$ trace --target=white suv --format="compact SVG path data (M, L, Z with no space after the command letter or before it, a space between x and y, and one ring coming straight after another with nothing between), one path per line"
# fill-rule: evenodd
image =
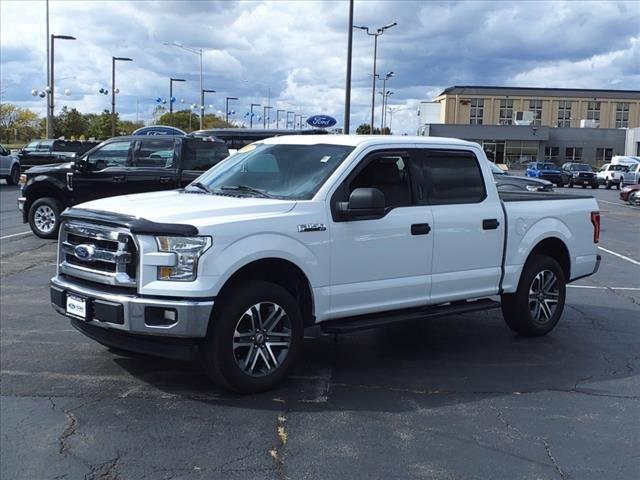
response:
M599 184L604 184L608 190L615 185L619 190L621 187L622 178L627 169L625 165L607 163L603 165L597 173L597 176Z

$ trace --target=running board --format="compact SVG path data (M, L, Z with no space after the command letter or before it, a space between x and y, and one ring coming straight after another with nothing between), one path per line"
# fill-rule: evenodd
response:
M383 325L427 318L446 316L500 308L500 302L487 299L482 300L470 301L454 302L436 306L413 308L380 313L347 317L340 319L327 321L320 324L322 331L326 333L349 333L378 327Z

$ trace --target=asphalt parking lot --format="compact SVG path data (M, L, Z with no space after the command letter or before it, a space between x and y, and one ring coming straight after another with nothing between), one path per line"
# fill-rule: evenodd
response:
M506 327L498 310L400 325L338 337L309 330L305 345L305 358L291 379L279 390L256 396L232 396L211 385L198 366L112 352L76 332L65 318L55 314L49 304L48 282L55 270L55 243L28 235L15 206L17 188L0 186L0 389L0 477L4 479L210 479L214 478L291 479L423 478L428 479L638 479L640 470L640 208L621 204L616 190L571 190L575 194L596 195L602 212L601 269L597 275L577 282L568 289L566 310L557 328L545 338L527 339L516 336Z

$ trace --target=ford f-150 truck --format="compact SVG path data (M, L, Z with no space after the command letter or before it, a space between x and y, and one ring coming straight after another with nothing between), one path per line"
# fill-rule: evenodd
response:
M599 208L594 198L536 192L498 192L486 156L478 144L448 138L373 136L284 136L253 143L216 165L182 190L121 196L92 201L66 210L62 215L57 272L50 285L52 306L85 335L109 347L185 360L199 358L209 376L223 387L243 393L270 389L282 381L301 351L305 327L318 326L330 333L350 332L394 322L501 307L506 324L520 335L537 336L552 331L564 308L566 284L597 272L600 260L597 250L600 230Z

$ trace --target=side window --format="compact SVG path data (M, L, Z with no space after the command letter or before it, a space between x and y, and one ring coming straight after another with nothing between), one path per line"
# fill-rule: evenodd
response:
M36 149L38 145L39 142L37 141L32 141L34 142L30 142L27 146L25 146L23 150L26 152L31 152L36 151Z
M349 182L347 196L357 188L377 188L384 194L386 208L392 208L406 206L410 206L412 203L410 181L408 169L408 155L396 154L383 155L379 154L375 154L370 160L365 160L366 166Z
M483 177L478 160L474 154L468 151L442 150L426 150L421 150L415 163L418 198L420 202L434 205L480 203L486 196L486 192Z
M188 170L205 171L215 165L228 156L228 150L226 144L222 142L194 141L187 141L184 146L182 162L182 170Z
M108 167L119 166L125 166L128 162L131 143L130 139L125 141L115 141L107 144L87 156L86 160L93 170L101 170Z
M174 160L174 142L173 138L165 138L155 137L145 138L137 141L133 157L132 165L137 167L169 168L173 166Z

